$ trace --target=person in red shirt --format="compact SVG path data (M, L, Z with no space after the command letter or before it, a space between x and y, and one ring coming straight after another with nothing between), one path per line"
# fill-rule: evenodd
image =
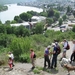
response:
M30 69L34 69L35 67L35 61L34 54L35 54L32 48L30 51L30 57L32 65L32 68Z
M8 62L10 69L14 69L12 67L12 64L13 62L11 57L10 56Z

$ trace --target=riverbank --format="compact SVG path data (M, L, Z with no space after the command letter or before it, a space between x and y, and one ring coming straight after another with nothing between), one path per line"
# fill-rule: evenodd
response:
M24 12L31 11L35 11L39 13L43 11L43 9L34 7L24 6L19 6L16 4L9 4L5 6L9 7L8 8L8 10L3 12L0 12L0 21L1 19L2 23L6 23L4 22L8 20L12 21L13 20L15 16L17 16L22 13ZM12 14L12 15L11 16L11 14Z

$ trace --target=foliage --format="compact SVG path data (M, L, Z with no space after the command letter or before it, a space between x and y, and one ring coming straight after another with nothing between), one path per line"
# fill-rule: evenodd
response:
M6 30L5 25L1 24L0 27L0 33L6 33Z
M40 72L40 70L36 69L33 70L34 74L39 74Z
M8 9L8 8L9 7L5 6L0 5L0 11L4 11Z
M35 27L35 32L36 34L40 34L43 33L44 28L43 30L44 26L42 22L41 23L37 23Z
M54 15L54 10L53 9L49 9L48 11L48 15L47 16L49 17L53 17Z
M47 12L40 12L39 14L40 16L44 16L47 17Z
M14 19L17 23L22 23L22 18L21 20L20 16L15 16Z
M15 34L18 36L24 36L22 37L29 36L30 35L30 31L27 29L22 25L18 27L17 26Z
M20 37L21 38L15 38L11 41L10 46L11 51L13 51L14 56L15 54L15 59L18 60L19 60L19 56L22 56L22 54L27 53L28 53L31 46L30 45L30 41L28 37L24 38Z
M58 20L60 16L60 13L59 12L55 10L54 16L58 19L56 20Z
M71 7L69 5L67 8L67 13L70 13L71 11Z
M47 17L46 22L49 26L53 23L53 19L52 18L48 18Z
M66 14L62 16L64 22L67 18Z
M10 25L11 22L8 20L6 21L5 22L6 25Z
M75 18L75 11L73 11L73 14Z
M74 24L72 31L75 32L75 26Z
M27 13L33 15L31 16L35 16L39 14L38 13L34 11L27 11Z
M27 13L23 13L19 15L21 19L25 21L29 21L31 19L32 15Z
M62 25L62 21L63 22L61 17L59 20L59 25Z
M27 63L30 62L30 57L28 56L31 56L27 53L23 53L25 54L21 54L19 57L19 61L23 63Z
M2 24L1 20L0 19L0 24Z

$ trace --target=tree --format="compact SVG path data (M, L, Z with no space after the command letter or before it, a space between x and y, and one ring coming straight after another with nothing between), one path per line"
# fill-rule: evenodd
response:
M55 11L54 15L58 21L59 17L60 19L60 13L57 11Z
M66 14L62 16L63 20L64 21L65 21L67 17Z
M30 33L28 29L27 29L22 25L18 27L17 27L16 31L16 35L19 36L23 36L23 37L31 35L30 34Z
M2 24L1 20L0 19L0 24Z
M4 24L3 26L1 23L0 28L0 33L6 33L6 29Z
M48 18L47 17L46 22L49 26L53 23L53 19L52 18Z
M40 16L44 16L47 17L47 12L40 12L39 14Z
M60 18L59 21L59 25L61 25L63 21L62 22L62 18Z
M73 11L73 14L75 18L75 11Z
M25 21L29 21L31 19L32 15L27 13L23 13L19 15L21 19Z
M16 22L21 23L22 23L22 19L18 16L15 16L14 19Z
M75 26L74 24L72 31L75 32Z
M70 6L68 6L67 9L67 13L70 13L72 10Z
M54 10L53 9L49 9L48 11L48 15L47 16L49 17L53 17L54 15Z
M36 34L40 34L43 33L44 27L43 23L37 23L35 27L35 32Z
M5 22L6 25L10 25L10 20L8 20L6 21Z
M33 16L38 15L38 13L34 11L28 11L27 13L32 15Z

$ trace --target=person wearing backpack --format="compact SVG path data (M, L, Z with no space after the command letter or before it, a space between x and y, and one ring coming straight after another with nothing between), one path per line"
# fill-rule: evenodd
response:
M75 40L73 40L73 45L74 43L73 47L73 51L71 55L71 59L70 57L72 63L72 61L75 61Z
M63 46L63 50L62 57L60 59L61 62L62 58L66 58L66 51L70 49L70 46L67 40L65 39L64 38Z
M32 65L32 69L31 67L32 71L35 67L35 60L36 56L33 49L31 49L30 52L30 57Z
M53 54L52 62L51 65L51 69L54 68L58 67L57 66L57 57L59 53L60 55L59 48L58 42L55 42L55 45L53 45L53 52L50 53Z

